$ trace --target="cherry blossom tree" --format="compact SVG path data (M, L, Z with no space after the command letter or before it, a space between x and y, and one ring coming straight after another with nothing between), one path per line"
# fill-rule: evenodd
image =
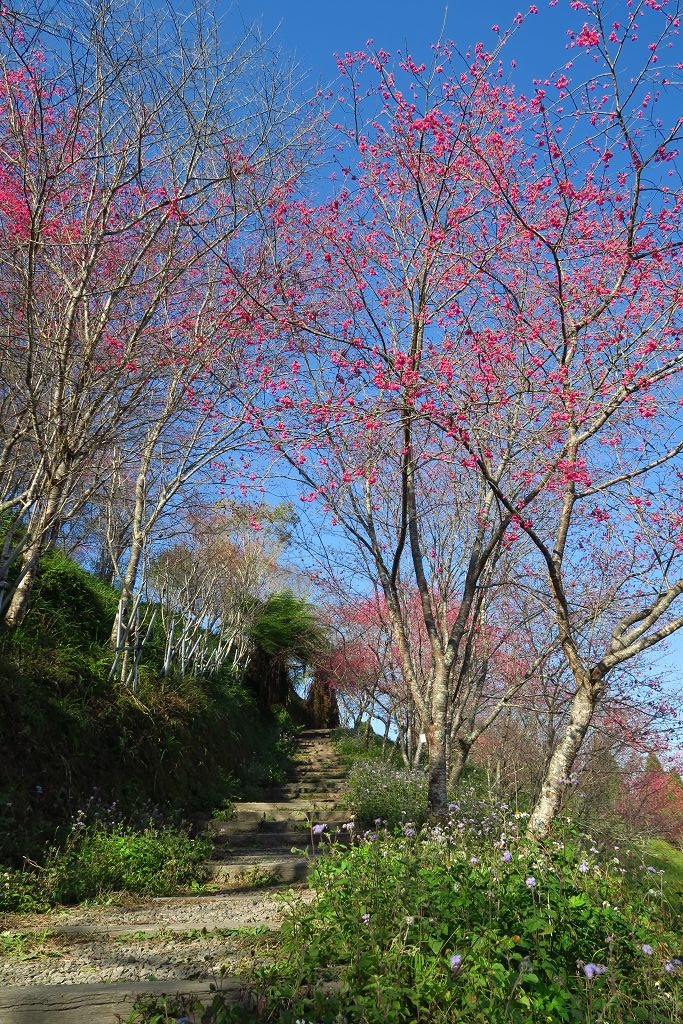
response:
M0 511L3 515L0 603L8 629L22 621L41 553L96 491L103 492L112 460L134 483L134 504L118 621L128 630L127 614L142 549L161 509L197 473L240 442L239 377L234 371L238 347L240 366L256 356L230 301L235 278L252 279L258 271L260 214L299 171L292 73L263 40L249 30L231 53L221 49L209 12L198 5L185 16L105 1L94 6L78 3L38 12L23 22L5 7L0 15L0 282L2 293ZM159 483L152 500L148 481L155 470Z
M385 596L404 675L428 736L433 809L445 809L449 708L455 678L482 609L500 586L502 553L511 556L520 580L530 581L542 614L552 611L554 632L574 684L570 715L553 752L529 831L539 839L547 835L567 779L614 670L683 626L674 604L681 592L680 388L681 350L681 189L676 173L680 132L679 71L670 66L680 27L677 3L631 3L609 18L603 3L575 0L571 5L567 65L521 92L513 88L503 61L506 35L461 54L450 44L437 45L428 64L383 52L348 54L339 61L342 89L336 121L341 186L317 205L291 199L278 208L274 230L282 264L289 268L273 318L290 339L290 366L271 375L271 406L259 423L305 484L304 500L316 501L361 549ZM427 693L418 682L397 587L400 578L416 586L430 648L431 672ZM450 583L449 614L443 615L436 597L444 579ZM525 30L521 14L512 30Z
M538 580L554 613L557 635L574 684L570 715L551 757L529 828L535 838L546 836L582 744L608 687L609 675L683 626L683 617L675 602L683 591L681 575L680 405L682 264L680 213L683 196L674 173L682 124L671 103L678 84L664 63L679 36L676 5L630 5L621 20L608 23L601 4L577 4L583 24L570 34L570 60L563 71L536 85L533 99L509 98L506 135L495 129L471 138L475 154L485 162L497 233L515 238L515 263L500 253L478 279L490 310L486 317L466 315L461 326L471 337L481 368L469 387L447 391L453 402L446 430L535 548ZM503 477L497 472L502 460L509 467Z

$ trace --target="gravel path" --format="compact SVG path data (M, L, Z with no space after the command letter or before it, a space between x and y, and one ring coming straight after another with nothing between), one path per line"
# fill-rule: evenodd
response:
M110 1024L114 1011L128 1005L139 984L169 984L168 991L181 991L185 981L196 991L209 994L209 983L221 977L239 993L240 978L252 963L268 955L267 941L260 933L277 930L289 904L314 897L303 884L284 884L304 877L309 863L304 855L292 853L292 841L307 837L299 845L306 846L310 821L344 821L331 815L338 794L340 769L327 730L309 730L301 736L298 769L292 781L265 794L262 802L237 804L233 821L211 824L215 858L207 864L216 885L226 891L207 894L145 899L130 898L116 905L75 907L40 915L16 915L0 920L0 930L10 951L0 957L0 1024L45 1024L57 1014L64 1024ZM257 888L259 874L281 879L278 887Z
M226 967L232 974L248 954L249 943L244 940L257 929L277 929L288 902L311 896L307 890L267 890L242 893L150 899L119 906L79 907L53 914L17 916L3 920L3 930L28 936L26 951L0 961L0 980L4 985L75 984L125 981L162 980L168 978L197 979L211 978Z

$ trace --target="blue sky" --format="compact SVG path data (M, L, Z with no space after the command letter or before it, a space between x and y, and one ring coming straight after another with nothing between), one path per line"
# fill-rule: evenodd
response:
M370 37L376 45L392 52L407 45L413 56L428 56L430 44L438 39L445 21L445 36L463 47L478 40L488 44L496 41L490 27L497 23L502 29L509 26L518 11L525 13L529 6L528 2L520 6L513 0L473 3L454 0L447 6L439 0L393 0L348 0L342 5L306 0L245 0L238 7L245 21L259 21L266 32L277 31L277 38L284 49L298 58L301 68L311 72L312 78L327 84L337 75L333 53L362 49ZM546 0L539 0L539 16L529 18L515 42L514 53L520 64L520 83L537 74L549 71L563 60L568 7L564 0L554 9L548 9ZM227 24L232 18L226 0L219 0L217 11L225 14Z

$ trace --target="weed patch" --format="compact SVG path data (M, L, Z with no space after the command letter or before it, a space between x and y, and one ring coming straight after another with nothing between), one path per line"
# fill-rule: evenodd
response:
M670 903L662 887L652 885L653 871L628 872L628 851L612 848L607 854L569 834L547 846L532 845L521 836L526 817L501 810L493 820L478 820L454 807L449 821L420 829L412 825L365 834L351 849L332 848L326 857L317 858L311 882L317 896L311 905L295 907L283 926L275 962L255 972L254 983L263 1007L259 1019L290 1024L301 1019L321 1024L449 1024L545 1024L549 1021L669 1024L680 1019L683 970L678 926L680 908Z
M6 871L0 880L0 911L20 913L41 911L57 904L68 904L100 899L113 892L123 891L150 896L171 895L179 890L201 885L207 876L203 864L211 848L207 840L192 838L186 831L150 825L140 831L127 826L108 827L101 823L87 824L78 818L69 831L63 844L49 847L44 864L34 872Z

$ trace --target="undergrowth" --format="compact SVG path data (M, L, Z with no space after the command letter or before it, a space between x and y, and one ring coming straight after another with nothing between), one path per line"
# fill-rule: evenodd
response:
M515 818L505 809L477 823L454 808L448 823L417 829L410 823L395 831L378 830L362 835L351 849L335 848L316 860L311 883L316 895L312 903L298 906L284 923L275 963L254 972L253 983L258 1012L235 1011L234 1020L250 1019L289 1024L302 1020L323 1024L531 1024L557 1023L668 1024L680 1020L683 967L678 926L680 908L670 905L657 870L646 864L636 876L623 867L625 852L613 848L607 857L569 833L546 848L528 842L519 835L526 817Z
M22 871L9 869L0 875L0 913L40 912L56 905L97 900L116 891L151 896L171 895L181 890L200 886L207 878L203 864L210 852L209 841L191 837L186 830L150 824L142 830L123 825L108 825L102 822L87 823L79 816L59 844L53 844L47 849L43 864L33 863Z
M108 677L111 660L109 638L119 597L115 589L94 577L57 549L43 557L27 617L14 633L0 635L0 816L0 864L17 872L26 857L42 863L46 844L52 842L56 829L92 800L102 805L115 801L130 822L150 803L162 809L166 821L175 813L206 814L243 794L284 779L289 766L295 729L285 709L273 712L258 705L257 693L227 667L211 678L162 676L163 638L152 633L136 693L119 686Z

